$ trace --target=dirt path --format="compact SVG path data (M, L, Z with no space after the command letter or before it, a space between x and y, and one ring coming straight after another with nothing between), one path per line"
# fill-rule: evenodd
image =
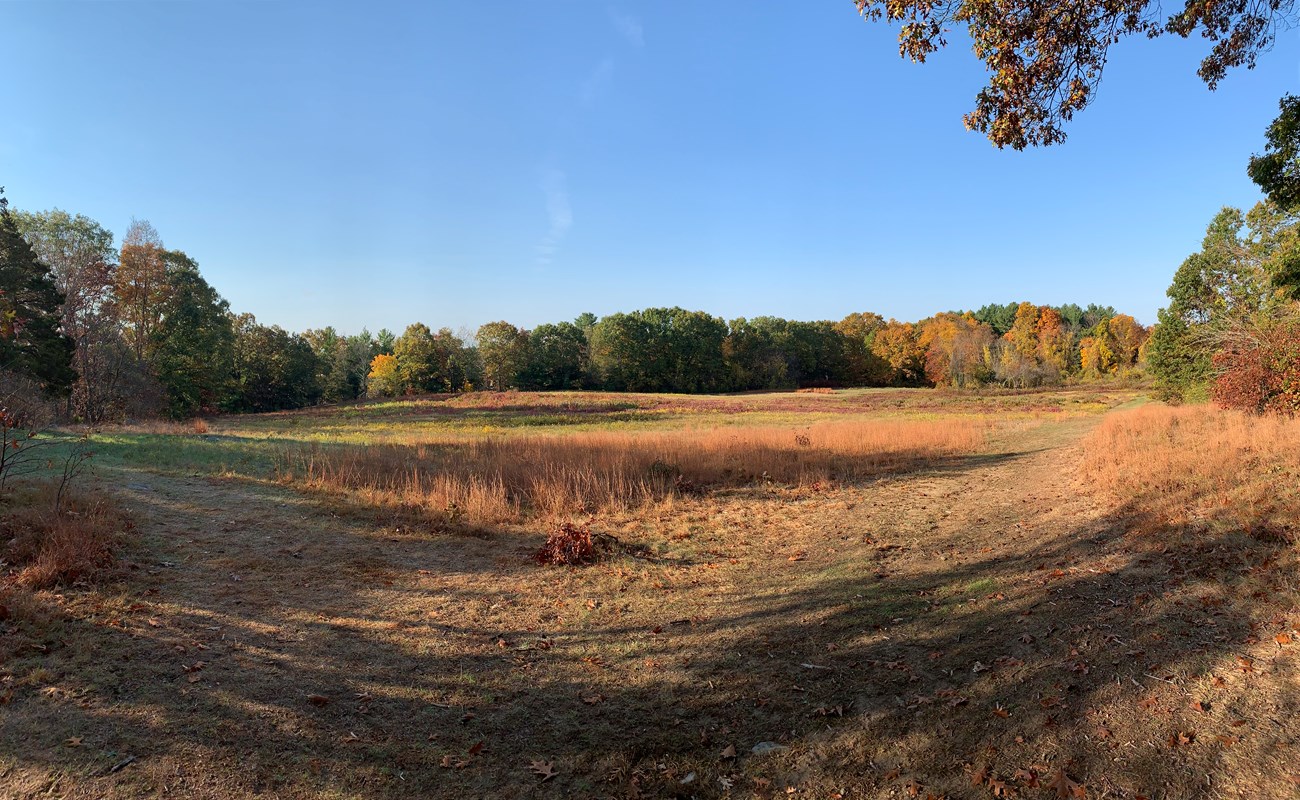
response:
M583 570L542 569L526 559L540 537L524 530L477 536L429 535L383 526L357 513L335 515L310 498L271 485L141 472L110 475L138 517L142 543L131 578L106 592L68 593L39 650L6 668L16 678L13 698L0 717L0 797L252 797L785 796L788 788L811 797L989 797L999 781L1026 796L1056 796L1043 787L1056 775L1088 784L1088 797L1284 797L1297 734L1293 696L1258 686L1257 675L1220 669L1249 648L1259 620L1232 597L1241 565L1225 555L1222 575L1202 575L1124 537L1124 519L1111 516L1075 477L1081 440L1098 417L1041 424L1004 437L989 452L862 487L819 492L746 491L680 502L644 518L608 521L625 541L644 543L657 553Z

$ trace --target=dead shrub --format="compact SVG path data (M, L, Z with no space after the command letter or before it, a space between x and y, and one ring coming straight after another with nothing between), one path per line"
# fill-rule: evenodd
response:
M42 484L24 487L10 496L0 518L0 553L10 569L5 581L30 589L41 589L88 580L112 564L124 532L130 529L130 522L108 498L96 492L65 492L61 503L62 511L56 511L57 485Z
M592 532L589 523L580 525L565 522L558 525L551 533L539 551L533 557L539 564L552 565L576 566L594 563L600 560L612 552L615 540L612 536Z
M1273 319L1260 319L1234 325L1220 334L1220 350L1212 357L1216 375L1212 388L1213 399L1221 406L1259 413L1275 413L1293 415L1300 411L1300 316L1293 314Z

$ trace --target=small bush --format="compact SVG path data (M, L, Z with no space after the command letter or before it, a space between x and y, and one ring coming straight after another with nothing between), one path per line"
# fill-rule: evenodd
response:
M542 564L577 566L596 562L612 551L613 537L591 531L589 524L579 526L565 521L552 531L544 545L534 556L535 560Z
M130 523L109 499L96 493L77 492L66 494L62 502L62 512L56 510L57 485L30 486L11 495L0 517L0 558L10 566L10 572L0 580L31 589L49 588L89 579L112 564L124 532L131 527Z
M1212 389L1213 400L1221 406L1259 413L1297 414L1300 410L1300 318L1292 317L1251 323L1225 332L1222 349L1212 358L1216 375Z

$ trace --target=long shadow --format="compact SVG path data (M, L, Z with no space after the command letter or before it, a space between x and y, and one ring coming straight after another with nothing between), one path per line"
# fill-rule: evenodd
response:
M991 784L972 785L982 771L1033 797L1058 769L1089 786L1092 796L1210 797L1204 778L1234 752L1196 726L1206 713L1188 708L1194 700L1229 715L1249 690L1250 673L1225 674L1221 668L1269 630L1259 593L1278 579L1266 566L1289 558L1290 543L1166 529L1139 538L1126 534L1134 517L1122 512L1064 532L1032 552L940 562L902 576L877 577L893 555L868 546L844 550L835 570L793 584L780 573L759 576L752 591L683 620L593 616L581 625L516 626L505 612L493 626L459 623L456 609L492 599L490 590L400 582L386 591L392 614L368 614L371 587L354 575L317 576L333 593L329 609L297 606L286 595L231 605L242 589L236 584L169 606L167 573L137 579L162 593L135 615L66 615L39 634L19 624L13 634L38 644L4 667L11 675L41 669L49 685L22 683L0 715L0 748L18 768L41 767L74 777L65 796L146 793L133 769L155 781L174 770L183 796L218 792L201 773L221 774L225 796L324 794L376 797L704 797L744 795L887 796L917 787L918 796L988 797ZM571 599L626 563L577 573L494 560L486 547L466 569L498 574L503 596L520 580L552 587L546 594ZM1298 733L1294 717L1231 729L1262 767L1283 763L1294 747L1264 747ZM413 562L437 563L439 542L411 540L393 545ZM1191 691L1210 671L1229 682L1211 701ZM437 593L441 615L428 620L401 616ZM1283 770L1257 797L1287 797ZM549 762L559 774L552 780L528 771L531 760ZM43 719L54 738L22 741ZM66 731L84 740L75 748L60 746ZM1295 708L1294 686L1275 701ZM114 773L108 771L129 756L138 761Z

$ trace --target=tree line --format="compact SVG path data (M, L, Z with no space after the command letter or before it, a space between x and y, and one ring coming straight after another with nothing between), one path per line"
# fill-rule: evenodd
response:
M641 392L716 392L850 386L1040 386L1076 377L1118 375L1138 368L1148 331L1131 317L1104 306L1040 306L1025 302L987 305L975 311L944 312L918 322L901 322L864 311L837 321L797 321L768 316L730 320L680 308L652 308L522 328L503 321L485 324L469 336L415 322L398 335L386 330L345 335L330 327L294 333L233 312L186 252L169 248L148 221L133 221L118 247L111 232L94 220L62 211L12 211L1 207L0 296L0 364L60 399L66 417L90 424L163 414L178 418L212 412L260 412L410 393L516 389L537 390L594 389Z

